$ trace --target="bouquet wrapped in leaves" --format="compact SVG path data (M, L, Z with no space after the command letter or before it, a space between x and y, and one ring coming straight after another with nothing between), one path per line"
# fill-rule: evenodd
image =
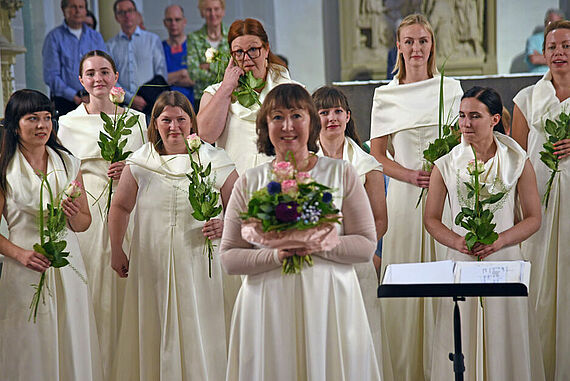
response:
M47 179L47 175L41 173L42 180L40 188L40 202L38 223L38 227L40 235L40 242L33 245L33 250L38 253L44 255L50 262L50 267L57 268L61 268L70 265L79 276L86 283L84 276L79 273L70 263L67 258L70 252L65 251L67 243L63 238L65 234L66 224L66 217L60 204L65 196L74 199L81 195L81 184L73 180L65 191L54 197L51 186ZM33 317L34 324L36 322L38 309L40 300L45 303L44 288L46 286L47 276L47 270L42 273L38 284L31 284L35 291L30 306L30 311L29 320ZM49 198L49 203L47 203L47 210L44 210L43 203L43 191L44 187L48 192Z
M480 182L480 176L484 171L484 163L477 159L475 150L471 147L474 155L474 159L468 163L467 171L470 176L470 180L464 183L467 189L467 199L471 205L462 207L460 211L455 218L455 224L461 226L468 231L465 237L467 249L471 251L477 242L486 245L492 244L498 239L498 235L494 230L497 224L493 223L494 215L488 206L497 203L505 196L506 192L500 192L493 194L488 192L485 198L482 197L482 191L486 190L486 184Z
M261 103L259 99L259 95L255 90L263 87L265 84L264 80L259 78L255 78L252 71L247 71L238 79L238 86L232 94L242 106L248 108L256 103L261 107ZM217 76L217 83L222 80L220 67L225 68L227 65L230 59L235 61L236 65L241 66L233 57L224 54L216 49L211 47L206 50L205 55L207 63L216 64Z
M192 173L185 175L190 180L188 194L189 201L193 209L192 216L199 221L208 221L221 213L223 206L219 205L220 194L214 188L214 181L209 177L211 173L211 162L204 168L198 152L201 145L201 139L195 134L190 134L185 141L186 148L191 161ZM212 265L214 245L209 237L205 237L204 252L208 257L209 265L208 269L210 279L212 274ZM196 153L199 162L194 162L193 153Z
M547 137L547 141L543 145L544 151L540 151L540 159L551 171L551 175L547 183L547 188L543 196L542 201L547 209L550 194L555 176L559 171L559 164L560 160L558 156L553 153L556 151L555 143L561 140L570 138L570 115L564 112L562 112L555 121L548 119L546 120L544 128Z
M313 180L308 172L298 172L290 162L275 162L272 169L274 180L262 188L254 192L248 204L248 209L240 215L243 220L242 227L242 237L250 243L277 249L297 249L306 250L310 252L330 250L340 243L334 223L340 223L339 211L334 205L330 188ZM302 269L305 262L312 267L312 255L297 256L296 254L284 260L282 270L284 274L299 273Z

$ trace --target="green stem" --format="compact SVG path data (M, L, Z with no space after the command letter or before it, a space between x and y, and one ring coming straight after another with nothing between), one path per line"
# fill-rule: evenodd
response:
M30 307L31 311L28 320L29 322L30 320L33 315L33 322L36 323L38 309L45 280L46 275L44 270L44 272L41 276L38 284L36 288L36 292L34 293Z
M111 177L109 180L109 190L107 202L106 207L106 213L108 219L108 214L110 209L112 194L113 184L113 180Z

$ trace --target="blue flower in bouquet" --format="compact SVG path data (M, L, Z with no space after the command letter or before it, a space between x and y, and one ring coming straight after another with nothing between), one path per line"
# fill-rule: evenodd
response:
M329 192L325 192L323 193L322 202L327 203L331 202L332 198L332 194Z
M271 181L267 186L267 190L270 195L280 194L282 188L280 183L275 181Z
M276 206L275 211L275 216L278 221L283 222L294 222L299 218L298 205L295 201L291 201L286 203L280 203Z

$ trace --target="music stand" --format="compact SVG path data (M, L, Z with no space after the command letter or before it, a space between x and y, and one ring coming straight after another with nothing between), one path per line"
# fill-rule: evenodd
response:
M454 309L454 353L450 353L449 357L453 364L453 369L456 381L463 381L465 368L461 342L461 336L460 313L458 305L458 301L464 301L466 297L503 297L528 296L528 291L526 285L521 283L434 283L432 284L388 284L379 286L377 292L379 298L434 297L452 297L455 304Z

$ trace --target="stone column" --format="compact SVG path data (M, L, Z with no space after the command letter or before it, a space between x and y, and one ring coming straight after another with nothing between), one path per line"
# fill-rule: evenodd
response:
M0 72L2 80L2 102L1 107L4 108L7 101L14 88L13 65L15 61L15 56L22 53L26 52L26 48L14 44L12 28L11 27L11 20L15 15L18 9L22 7L24 1L18 0L0 0Z

